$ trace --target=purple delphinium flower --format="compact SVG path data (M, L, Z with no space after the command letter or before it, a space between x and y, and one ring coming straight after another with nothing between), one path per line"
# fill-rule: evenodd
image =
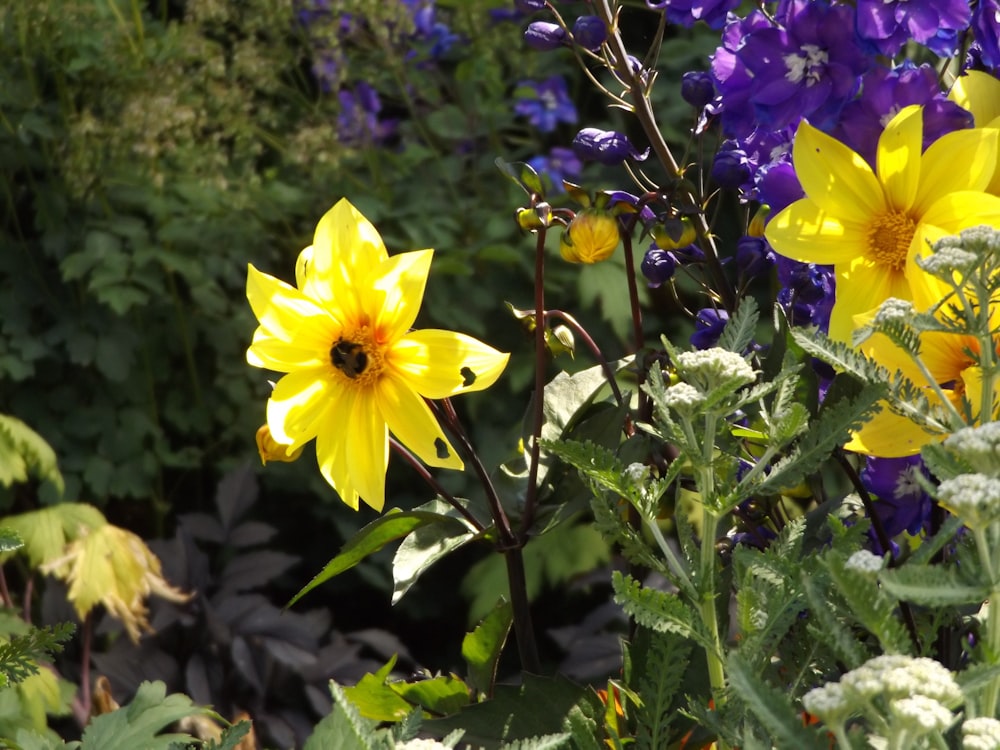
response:
M715 88L710 73L703 71L690 71L683 74L681 84L681 95L685 102L700 110L710 103L715 98Z
M737 53L748 36L755 31L773 27L770 19L761 11L755 10L745 18L731 17L722 34L722 44L711 57L711 73L719 96L706 108L709 114L720 116L723 133L730 138L737 138L749 135L756 126L753 108L750 102L751 89L753 81L752 76Z
M646 252L640 266L640 270L647 279L649 288L657 288L670 279L673 275L677 265L677 261L671 253L659 247L653 243Z
M862 96L843 107L838 125L831 134L863 156L874 169L878 139L887 124L903 107L914 104L923 105L923 148L948 132L973 126L973 119L970 113L947 98L941 91L937 79L937 72L929 65L915 66L908 61L893 70L879 66L862 76Z
M831 266L801 263L778 255L776 261L780 289L777 296L777 301L784 309L791 325L802 326L816 326L824 331L828 329L829 317L835 297L835 277Z
M973 35L980 59L985 68L993 72L1000 66L1000 0L979 0L971 20Z
M716 345L730 316L725 310L717 310L713 308L703 308L696 313L695 320L695 331L690 338L690 343L697 349L707 349Z
M607 30L605 24L600 18L590 15L584 15L575 20L572 30L573 39L576 43L585 49L592 51L598 50L607 38Z
M542 132L550 132L556 129L559 122L572 124L577 122L577 112L574 104L568 93L565 80L562 75L554 75L542 81L520 81L517 92L518 98L513 108L517 114L527 117L530 123Z
M740 5L740 0L647 0L647 6L653 9L664 9L669 22L690 28L700 21L704 21L711 29L721 29L725 22L729 11L735 10Z
M529 24L524 33L524 39L526 44L533 49L541 51L548 51L557 49L565 43L567 36L565 29L554 23L538 21Z
M639 201L639 196L626 191L616 190L614 191L604 191L609 195L608 208L613 209L618 203L625 203L635 208ZM643 205L639 217L642 222L649 223L656 221L656 215L649 205Z
M355 145L382 141L393 132L393 124L380 121L379 115L382 107L378 92L366 82L359 82L354 89L344 89L338 92L340 107L337 135L340 140L346 143Z
M762 165L758 170L754 178L754 189L756 200L770 207L770 216L775 215L793 202L805 196L793 166L789 160L785 159Z
M586 161L590 160L611 166L621 164L627 159L644 160L648 155L648 149L640 153L631 143L624 134L614 131L606 131L595 128L584 128L578 132L573 141L572 147L577 156Z
M583 165L571 149L563 147L553 147L547 155L538 155L527 162L538 174L547 176L555 193L565 193L562 181L577 182L580 178Z
M771 269L776 261L776 254L766 240L762 237L756 237L745 235L737 241L735 257L736 264L741 280L747 281L754 278Z
M830 6L820 1L792 0L787 7L784 28L762 28L751 32L736 53L752 76L750 98L759 126L766 130L778 130L803 117L821 129L831 127L844 104L857 92L860 78L871 62L858 45L853 31L854 9L846 5Z
M895 56L908 41L912 40L925 46L939 56L951 56L957 51L959 32L967 28L970 22L970 8L967 0L857 0L857 32L860 39L875 52L890 57Z
M919 534L929 520L932 509L932 501L917 480L916 475L923 472L923 462L919 456L898 458L885 458L867 457L865 467L860 474L861 480L870 494L875 497L874 510L887 537L891 539L905 531L913 536ZM876 549L884 553L872 528L869 535Z
M770 165L790 162L791 145L795 127L789 126L776 131L757 129L744 138L727 140L722 145L716 155L711 174L721 187L728 189L739 189L741 201L758 200L757 189L757 175L761 169Z

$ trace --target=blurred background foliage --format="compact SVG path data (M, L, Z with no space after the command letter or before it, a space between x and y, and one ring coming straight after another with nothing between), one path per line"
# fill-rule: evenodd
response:
M188 651L173 645L172 677L187 669L187 688L196 699L230 707L248 690L261 702L274 669L238 659L250 635L231 630L200 641L232 656L234 678L215 685L179 662L204 665L197 629L211 610L246 605L248 594L279 607L335 553L344 538L370 518L350 513L320 478L312 457L260 471L261 499L239 507L269 526L256 541L283 558L269 570L259 555L240 596L225 587L224 574L240 547L205 520L224 510L215 492L223 475L257 460L254 439L269 387L261 372L246 366L245 352L255 325L244 294L247 262L290 281L297 252L309 243L316 220L343 195L376 224L391 252L429 247L437 249L419 326L463 330L513 353L509 370L497 387L460 402L488 465L512 458L532 372L531 342L503 305L531 308L533 238L520 235L512 215L525 196L496 170L495 158L525 161L569 144L579 126L623 127L623 118L598 99L567 53L532 53L521 41L527 19L504 0L397 1L343 0L21 0L0 11L0 412L22 419L55 448L66 492L44 482L0 488L0 517L63 501L91 502L113 521L176 551L168 571L193 566L195 542L216 544L215 559L177 574L206 594L199 616L174 614L153 626L183 625ZM491 605L495 567L470 567L483 555L465 549L435 570L434 589L467 592L467 598L411 595L390 612L388 555L380 555L311 595L308 606L329 605L334 618L308 615L280 626L294 647L273 645L267 656L321 684L331 670L303 668L302 652L368 626L390 626L413 650L413 662L447 667L470 615ZM557 237L552 237L548 282L549 305L571 311L617 359L628 324L622 259L582 269L557 263ZM539 618L542 628L580 621L595 605L586 571L610 559L596 534L568 529L533 554L533 592L558 591ZM564 74L579 114L542 133L514 109L514 92L522 83ZM667 40L659 65L662 80L677 81L684 70L703 66L711 41L686 33ZM409 508L429 498L407 468L393 464L389 480L390 503ZM668 135L684 141L694 115L668 87L658 101ZM348 662L366 642L378 659L402 645L381 632L351 641ZM668 316L650 324L653 335L685 326L664 299L650 299ZM571 178L591 189L615 187L596 165ZM110 630L103 669L114 674L112 655L131 648ZM277 740L302 729L298 718L275 729ZM570 371L592 364L582 356L557 363ZM37 611L72 620L66 608L52 605ZM458 475L443 478L460 494L464 479ZM564 647L575 638L561 630L552 639ZM636 36L649 33L636 15ZM598 587L607 600L607 575Z

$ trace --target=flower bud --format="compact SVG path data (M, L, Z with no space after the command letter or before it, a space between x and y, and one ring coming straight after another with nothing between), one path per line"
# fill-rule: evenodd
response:
M745 236L738 239L736 251L736 263L742 277L748 279L753 278L769 270L777 260L774 252L766 241L761 237Z
M666 219L662 224L656 224L650 230L656 244L664 250L675 250L693 244L697 237L697 231L690 217L685 217L679 218Z
M579 212L570 223L562 235L560 242L560 253L567 262L592 264L606 260L614 252L620 241L618 222L611 212L593 208L587 208Z
M697 312L695 320L696 331L690 336L690 343L697 349L708 349L716 345L729 319L728 313L724 310L718 310L711 308L704 308Z
M524 34L524 39L527 45L533 49L541 51L548 51L556 49L563 45L567 35L565 29L557 24L548 22L537 21L529 24Z
M293 462L299 458L303 449L303 445L290 454L287 449L291 447L280 443L274 439L267 424L263 424L256 432L256 441L262 464L266 465L267 461L278 462Z
M598 50L607 38L607 30L603 21L598 17L591 15L580 16L575 22L572 31L574 41L583 48L592 51Z
M752 172L745 152L736 147L728 148L724 146L715 156L711 171L712 178L722 189L738 189L750 180Z
M648 287L657 288L670 279L674 274L677 263L673 255L669 252L653 244L647 251L640 266L641 271L648 281Z
M580 159L594 161L611 166L620 164L629 158L641 161L648 157L648 148L645 152L639 153L625 135L614 131L606 131L595 128L583 128L575 137L572 144L573 150Z
M549 226L551 218L551 208L549 204L542 202L531 208L521 208L517 210L516 216L517 222L520 228L526 231L534 231Z
M715 96L715 88L710 74L702 71L691 71L683 74L681 85L681 95L685 102L699 110L711 102Z

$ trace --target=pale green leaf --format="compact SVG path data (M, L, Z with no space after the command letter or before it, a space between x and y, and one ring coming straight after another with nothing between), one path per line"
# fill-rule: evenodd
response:
M188 734L159 734L164 728L185 717L203 713L204 709L193 704L190 698L182 694L167 695L164 682L142 682L131 703L116 710L93 718L83 733L81 750L157 750L167 750L171 743L192 740Z
M488 695L492 693L498 663L512 623L512 609L509 601L502 597L493 609L476 627L472 632L466 634L462 642L462 656L468 666L470 682L475 690Z

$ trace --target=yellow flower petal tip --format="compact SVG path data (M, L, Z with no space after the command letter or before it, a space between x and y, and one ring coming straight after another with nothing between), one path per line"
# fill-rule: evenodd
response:
M608 259L621 241L617 219L611 212L594 208L586 208L579 212L569 223L560 240L560 252L565 261L575 263L594 264Z
M390 434L423 462L433 467L462 469L463 463L448 440L427 401L490 387L502 373L510 356L464 334L449 331L412 329L421 305L432 256L430 249L389 255L375 227L346 200L341 200L319 221L312 245L298 255L294 287L249 267L247 295L259 324L247 353L248 363L285 374L275 384L267 405L267 432L258 431L257 442L262 461L295 459L305 443L315 439L320 472L347 505L357 510L361 501L380 511L383 506Z

